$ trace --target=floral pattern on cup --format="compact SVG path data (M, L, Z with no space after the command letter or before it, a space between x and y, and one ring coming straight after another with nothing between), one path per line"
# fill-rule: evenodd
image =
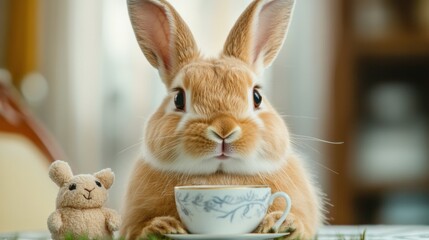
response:
M203 195L199 193L191 195L190 193L182 194L180 193L176 195L176 202L183 214L192 219L193 211L192 209L204 210L206 212L211 212L216 214L218 218L228 219L232 223L236 217L242 218L250 218L254 216L260 217L265 215L267 211L266 204L271 194L267 193L261 196L253 191L250 191L243 195L235 196L228 195L212 196L205 199Z

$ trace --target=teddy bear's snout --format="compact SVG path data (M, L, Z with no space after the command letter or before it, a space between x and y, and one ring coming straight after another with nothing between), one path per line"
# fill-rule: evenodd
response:
M87 197L84 193L83 195L85 199L90 200L92 199L91 194L91 192L96 188L90 189L84 188L84 191L85 189L88 193L88 195Z

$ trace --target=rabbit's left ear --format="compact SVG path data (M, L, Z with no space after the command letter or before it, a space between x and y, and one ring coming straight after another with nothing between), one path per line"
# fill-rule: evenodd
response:
M106 168L108 169L104 169L96 173L94 173L94 175L103 185L106 189L109 189L112 185L114 181L115 176L113 172L112 172L110 168Z
M199 57L199 52L195 42L194 38L187 25L173 7L165 0L128 0L128 6L129 14L134 31L139 44L145 56L152 66L158 69L162 79L168 87L178 70L187 63Z
M239 18L230 32L226 41L223 51L224 55L238 58L251 66L254 71L258 73L264 68L270 65L277 55L283 44L293 11L294 5L294 0L254 0L248 7Z

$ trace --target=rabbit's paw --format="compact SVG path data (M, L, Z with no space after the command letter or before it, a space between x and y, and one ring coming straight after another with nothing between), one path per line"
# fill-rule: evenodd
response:
M174 234L186 234L187 232L185 228L181 222L180 221L173 217L168 216L165 216L161 217L157 217L151 220L147 226L143 228L141 235L144 239L148 238L149 235L153 235Z
M291 233L284 238L288 239L300 239L301 236L300 231L302 229L300 225L295 219L294 215L291 213L289 213L286 219L280 226L277 232L282 233L286 232ZM279 220L283 213L284 212L278 211L267 214L261 223L255 231L257 233L273 233L275 232L273 228L274 224Z

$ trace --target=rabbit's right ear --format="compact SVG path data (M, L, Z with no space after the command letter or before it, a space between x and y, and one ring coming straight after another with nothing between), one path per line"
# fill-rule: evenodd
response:
M199 52L192 34L186 24L173 7L166 0L128 0L128 8L129 14L134 31L139 44L144 54L151 65L158 69L164 82L168 87L178 70L185 64L199 56Z
M237 58L248 64L256 73L260 73L262 69L269 66L275 58L281 47L285 39L288 27L292 16L295 0L254 0L242 14L239 18L230 32L226 41L223 51L224 55Z
M62 187L64 183L68 182L73 178L73 174L70 167L68 163L60 160L56 160L56 161L52 163L49 169L49 175L53 182L54 182L60 187Z

